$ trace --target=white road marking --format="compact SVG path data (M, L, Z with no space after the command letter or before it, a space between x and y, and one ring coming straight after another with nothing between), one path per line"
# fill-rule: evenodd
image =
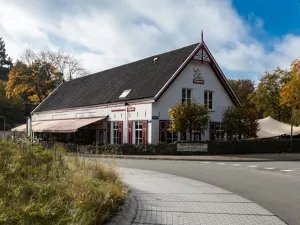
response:
M200 163L206 163L204 164L212 163L210 162L209 162L204 161Z
M242 164L230 164L233 166L240 166Z
M266 168L263 169L270 170L274 170L276 168L270 167Z
M254 168L258 167L258 165L250 165L246 167Z
M226 164L224 163L218 163L216 164L222 165Z
M279 171L286 172L291 172L295 170L281 170Z

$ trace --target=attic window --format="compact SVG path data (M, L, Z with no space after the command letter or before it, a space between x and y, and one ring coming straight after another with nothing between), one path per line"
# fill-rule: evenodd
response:
M127 96L131 91L131 89L127 89L129 90L124 90L120 96L118 97L121 98L126 98Z

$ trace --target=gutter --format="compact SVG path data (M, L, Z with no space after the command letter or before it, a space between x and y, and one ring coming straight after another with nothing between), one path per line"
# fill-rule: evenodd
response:
M40 106L41 105L43 104L46 99L47 99L60 87L64 82L60 83L46 98L30 113L32 115Z

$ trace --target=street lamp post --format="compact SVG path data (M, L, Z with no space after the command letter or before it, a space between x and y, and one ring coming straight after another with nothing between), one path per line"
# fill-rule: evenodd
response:
M4 140L5 138L5 131L6 117L4 116L0 116L0 118L3 118L4 122L4 135L3 133L4 136Z
M293 147L293 111L292 109L291 118L291 129L290 144L290 150L292 153Z

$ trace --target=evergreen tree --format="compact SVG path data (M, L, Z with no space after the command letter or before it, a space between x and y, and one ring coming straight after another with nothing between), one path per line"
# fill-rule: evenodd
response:
M12 64L12 59L6 54L6 50L4 41L0 36L0 80L4 80L4 81L8 80L8 76L9 70Z

